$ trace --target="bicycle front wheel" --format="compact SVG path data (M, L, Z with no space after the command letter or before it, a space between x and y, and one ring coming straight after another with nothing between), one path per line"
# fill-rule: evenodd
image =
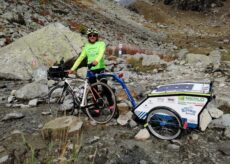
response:
M160 108L154 109L148 114L147 121L148 128L151 133L158 138L166 140L171 140L177 138L181 134L182 130L182 125L180 117L170 109L169 108L161 107Z
M49 92L48 99L49 109L51 114L56 117L64 115L68 115L66 114L68 113L72 114L74 111L74 97L73 93L68 87L60 86L56 86Z
M86 97L86 107L87 105L86 111L87 115L93 120L97 123L102 124L109 122L114 116L116 112L116 102L115 95L112 90L107 84L99 82L91 84L87 90Z

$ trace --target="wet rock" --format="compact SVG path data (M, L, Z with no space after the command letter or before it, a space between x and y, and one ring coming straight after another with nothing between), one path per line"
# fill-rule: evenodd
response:
M24 117L25 115L21 113L16 112L14 113L10 113L5 115L5 117L1 120L4 121L16 119L20 119Z
M146 129L141 129L135 136L134 138L137 140L146 140L150 138L150 135L149 131L145 128Z

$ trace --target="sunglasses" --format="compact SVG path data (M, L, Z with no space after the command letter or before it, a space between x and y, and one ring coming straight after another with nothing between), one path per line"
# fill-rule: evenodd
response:
M99 35L95 34L89 34L88 37L97 37Z

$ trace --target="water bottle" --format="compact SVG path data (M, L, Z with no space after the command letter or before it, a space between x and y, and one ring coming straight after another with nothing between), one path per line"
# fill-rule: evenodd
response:
M118 57L121 58L122 56L122 44L119 44L118 49L119 47L118 53Z

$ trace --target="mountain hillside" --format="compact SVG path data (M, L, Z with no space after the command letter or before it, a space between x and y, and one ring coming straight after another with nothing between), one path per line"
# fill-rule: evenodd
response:
M230 32L230 0L224 0L59 0L0 0L0 150L0 163L24 164L89 164L185 164L189 163L226 164L230 163ZM47 69L63 57L66 62L65 68L69 69L87 41L86 29L93 26L99 30L101 39L107 43L105 57L106 69L111 73L121 76L133 97L127 95L123 85L110 77L106 80L116 97L116 110L115 115L107 124L98 124L88 116L78 103L82 98L82 80L77 77L66 78L74 92L67 91L61 92L64 85L64 79L47 77ZM98 102L93 111L96 118L100 118L101 114L109 114L111 110L107 103L107 94L102 91L96 97L102 93L102 98L92 101L93 95L86 98L86 102ZM77 69L77 75L85 78L87 67ZM93 91L99 90L104 87L94 87ZM51 96L50 91L57 87ZM65 93L66 97L58 97ZM56 108L51 108L55 104Z

